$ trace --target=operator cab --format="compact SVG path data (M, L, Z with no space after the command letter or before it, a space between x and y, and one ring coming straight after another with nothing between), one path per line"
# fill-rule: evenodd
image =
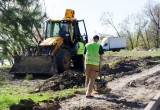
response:
M80 40L85 43L89 42L88 41L87 33L86 28L84 22L84 20L62 20L58 21L54 20L47 20L46 24L45 35L45 39L53 37L62 37L63 41L66 46L72 46ZM79 31L82 30L81 32Z

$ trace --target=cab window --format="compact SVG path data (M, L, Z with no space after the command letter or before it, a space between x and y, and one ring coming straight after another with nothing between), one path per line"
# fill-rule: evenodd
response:
M58 22L53 22L52 25L52 36L59 36L60 26Z
M44 37L49 38L50 36L50 22L47 22L46 27L46 35L45 33L46 36Z

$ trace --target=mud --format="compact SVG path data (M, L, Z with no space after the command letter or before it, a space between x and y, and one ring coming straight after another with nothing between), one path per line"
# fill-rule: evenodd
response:
M148 75L147 77L139 78L141 79L134 80L130 82L129 81L128 87L138 87L143 86L147 89L149 89L160 90L160 72L156 72L155 74Z
M37 87L36 86L36 91L46 91L50 90L55 91L64 89L73 88L84 87L85 77L82 73L79 73L75 71L69 70L67 71L66 71L60 74L57 74L50 78L45 81L44 82L43 84Z
M51 100L44 101L42 105L40 105L32 100L33 99L23 99L17 104L13 104L10 106L10 110L59 110L61 107L59 103Z
M129 57L121 58L121 59L120 61L118 57L118 61L119 60L114 66L115 67L111 67L105 70L103 69L102 73L106 73L108 75L112 75L114 76L110 78L109 81L113 80L113 79L121 77L127 75L131 75L133 74L142 72L144 69L148 69L153 67L154 66L158 64L160 64L160 56L156 57L149 57L139 58L135 58ZM114 60L116 60L115 57Z
M109 82L108 85L112 90L110 93L102 95L103 94L100 95L94 94L94 98L90 99L85 98L85 95L77 95L77 96L70 99L66 99L66 100L61 102L60 104L63 109L64 110L77 110L83 107L89 106L91 109L92 110L144 110L144 109L149 102L157 93L159 89L158 86L159 88L160 69L160 65L158 65L156 66L136 74L124 76L116 79ZM144 85L147 83L149 83L148 85Z
M107 64L101 65L101 72L99 73L107 75L112 75L112 77L109 77L108 80L109 81L113 80L117 78L119 78L126 75L131 75L137 73L139 73L145 69L151 68L152 67L160 63L160 62L158 62L160 59L160 57L154 57L136 58L126 57L124 58L120 58L122 59L113 66L115 67L108 67L110 66L106 65ZM71 88L76 87L84 87L85 77L83 73L80 73L73 70L69 70L60 74L56 74L52 77L46 80L45 80L43 84L37 87L36 86L35 92L43 91L47 91L50 90L54 91Z

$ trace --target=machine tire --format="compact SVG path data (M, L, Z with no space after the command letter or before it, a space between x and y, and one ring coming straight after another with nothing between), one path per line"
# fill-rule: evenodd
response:
M83 56L75 56L74 62L74 66L76 69L80 69L83 70L84 68L84 61Z
M62 50L57 51L56 55L57 67L59 73L63 72L69 69L71 65L71 56L70 52L64 49L60 49Z

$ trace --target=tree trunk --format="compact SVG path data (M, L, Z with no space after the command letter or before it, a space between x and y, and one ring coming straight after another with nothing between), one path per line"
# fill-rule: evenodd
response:
M145 47L147 47L144 37L142 32L140 32L141 34L142 39L144 43Z
M126 31L128 35L129 40L131 45L131 49L133 50L134 46L133 44L132 37L129 31L126 30Z
M145 33L147 41L148 48L150 48L150 44L148 34L146 28L145 29Z
M131 36L129 36L129 38L131 45L131 49L133 50L134 49L133 42Z
M138 45L139 38L140 32L140 30L138 30L138 33L136 39L137 37L136 44L136 48Z

